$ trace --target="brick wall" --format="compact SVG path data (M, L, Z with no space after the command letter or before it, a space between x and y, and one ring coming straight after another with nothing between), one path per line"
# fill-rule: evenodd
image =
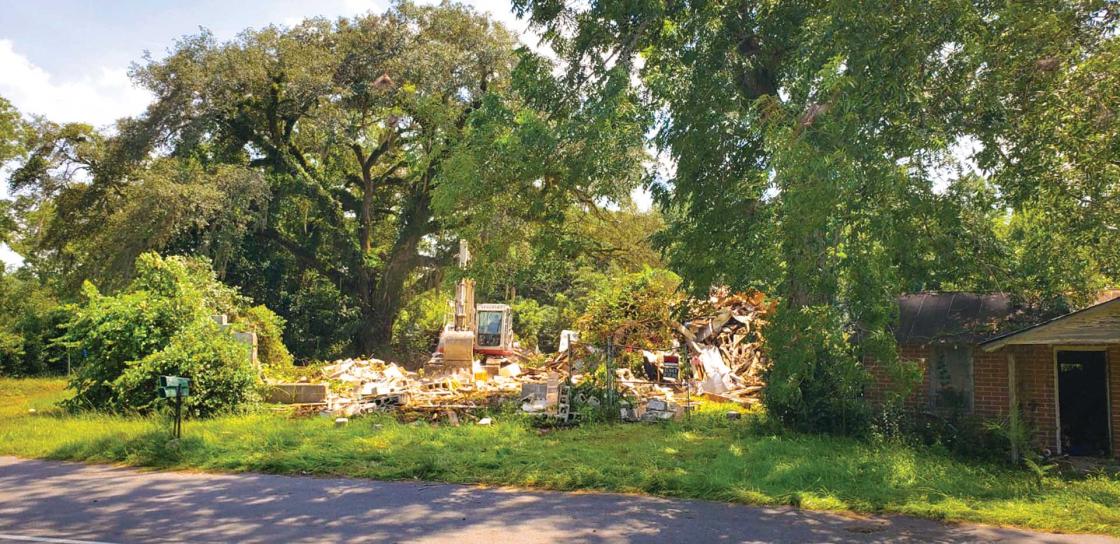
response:
M973 400L974 414L991 419L1001 419L1007 417L1009 410L1009 373L1007 355L1002 352L989 353L975 346L972 351L973 365Z
M1008 416L1010 401L1008 366L1008 354L1015 354L1018 390L1017 395L1024 418L1034 429L1033 439L1037 447L1056 453L1058 438L1055 351L1063 346L1041 345L1013 345L991 353L973 348L973 361L974 415L1002 421ZM1113 457L1120 457L1120 344L1111 344L1106 348L1110 399L1110 418ZM926 363L932 356L932 347L917 345L899 346L902 359L918 361L923 373L923 381L906 401L908 408L921 410L929 408L930 377L926 371ZM881 401L884 393L890 385L890 378L872 359L864 361L873 379L866 391L867 398L873 402ZM1071 349L1092 346L1070 346Z
M1016 345L1006 347L996 352L1006 359L1006 352L1015 354L1017 369L1018 397L1021 411L1024 418L1034 429L1034 442L1038 447L1055 452L1057 440L1055 375L1056 370L1052 345Z
M973 347L973 414L993 420L1003 420L1008 416L1010 403L1008 364L1008 352L1015 353L1019 388L1018 395L1024 418L1035 428L1034 441L1038 447L1053 449L1056 440L1054 374L1053 352L1051 346L1010 346L995 352L986 352L977 347ZM906 406L912 409L924 410L929 408L930 374L926 372L927 362L932 356L932 347L923 345L902 345L900 349L900 358L917 361L923 373L923 380L907 400ZM872 360L864 360L872 379L866 391L866 397L872 402L880 402L891 381L885 371ZM1112 393L1120 407L1120 365L1112 376L1116 383ZM1120 430L1120 416L1114 411L1114 427Z
M923 375L922 383L916 387L905 403L908 408L915 409L925 409L928 405L928 392L930 388L930 377L926 370L926 365L932 352L929 347L922 345L899 345L899 356L901 360L916 362ZM865 390L865 396L872 402L882 402L893 386L891 378L883 368L875 362L873 358L864 358L864 364L870 375L871 381Z
M1113 457L1120 457L1120 344L1114 344L1109 347L1107 356L1110 396L1110 408L1112 435L1112 449Z

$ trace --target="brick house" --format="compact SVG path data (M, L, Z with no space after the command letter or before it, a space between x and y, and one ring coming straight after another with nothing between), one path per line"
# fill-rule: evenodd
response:
M1120 296L1111 292L1112 298L1075 312L1048 318L1019 309L1006 294L922 293L899 297L899 318L895 333L902 359L917 361L924 379L907 401L909 408L937 413L956 409L985 419L1004 420L1016 402L1033 431L1037 447L1058 454L1117 457L1120 452ZM873 379L866 393L869 400L876 401L891 381L871 360L866 362Z

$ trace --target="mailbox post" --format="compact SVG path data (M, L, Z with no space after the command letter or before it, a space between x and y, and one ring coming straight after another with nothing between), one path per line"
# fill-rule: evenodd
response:
M190 379L176 376L161 376L159 379L159 385L157 391L159 398L175 398L175 420L173 430L173 434L176 439L181 438L182 420L181 414L182 398L189 396L189 389Z

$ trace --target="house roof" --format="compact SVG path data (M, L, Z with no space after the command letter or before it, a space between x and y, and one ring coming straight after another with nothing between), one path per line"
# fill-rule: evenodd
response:
M1013 328L1038 321L1030 312L1015 304L1009 294L1002 293L984 294L960 292L929 292L904 295L898 298L899 318L894 332L897 341L902 344L959 343L976 343Z
M992 338L979 345L986 351L994 351L1007 345L1020 344L1097 344L1120 343L1120 296L1074 312L1059 316L1044 322Z

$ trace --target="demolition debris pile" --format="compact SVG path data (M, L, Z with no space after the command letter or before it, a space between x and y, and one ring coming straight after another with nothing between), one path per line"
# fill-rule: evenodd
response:
M565 343L566 348L537 369L504 358L489 371L472 370L436 376L406 370L395 364L375 359L346 359L319 368L316 376L303 383L273 384L270 401L292 405L296 413L320 413L343 417L381 410L393 410L412 420L446 418L456 424L463 418L477 418L472 413L511 400L520 400L524 412L551 415L565 422L572 421L571 403L601 405L600 398L571 398L572 387L590 379L593 362L602 360L603 347ZM652 421L673 419L683 414L693 396L748 405L758 403L763 384L762 377L768 363L761 348L763 339L761 331L775 305L758 291L731 293L726 289L713 289L708 299L689 301L685 309L689 318L684 324L664 323L664 328L675 331L684 350L641 350L645 376L639 377L629 368L614 368L608 388L621 394L615 396L622 419L630 421ZM688 365L682 369L681 358L686 352ZM666 335L656 332L658 340Z
M764 384L762 377L769 364L762 349L763 340L762 329L776 306L775 302L767 300L764 294L756 290L732 293L726 288L713 288L707 300L690 302L687 309L690 317L686 323L678 326L678 330L691 355L690 361L699 393L715 399L746 404L757 403Z
M269 401L292 405L298 413L321 413L344 417L382 410L396 410L413 419L427 417L448 417L457 420L457 415L464 415L482 408L492 407L505 400L517 398L521 391L523 383L544 382L547 378L537 371L522 372L517 362L502 367L498 374L481 380L462 374L454 374L436 377L426 377L378 359L346 359L319 368L317 378L304 383L273 384Z

